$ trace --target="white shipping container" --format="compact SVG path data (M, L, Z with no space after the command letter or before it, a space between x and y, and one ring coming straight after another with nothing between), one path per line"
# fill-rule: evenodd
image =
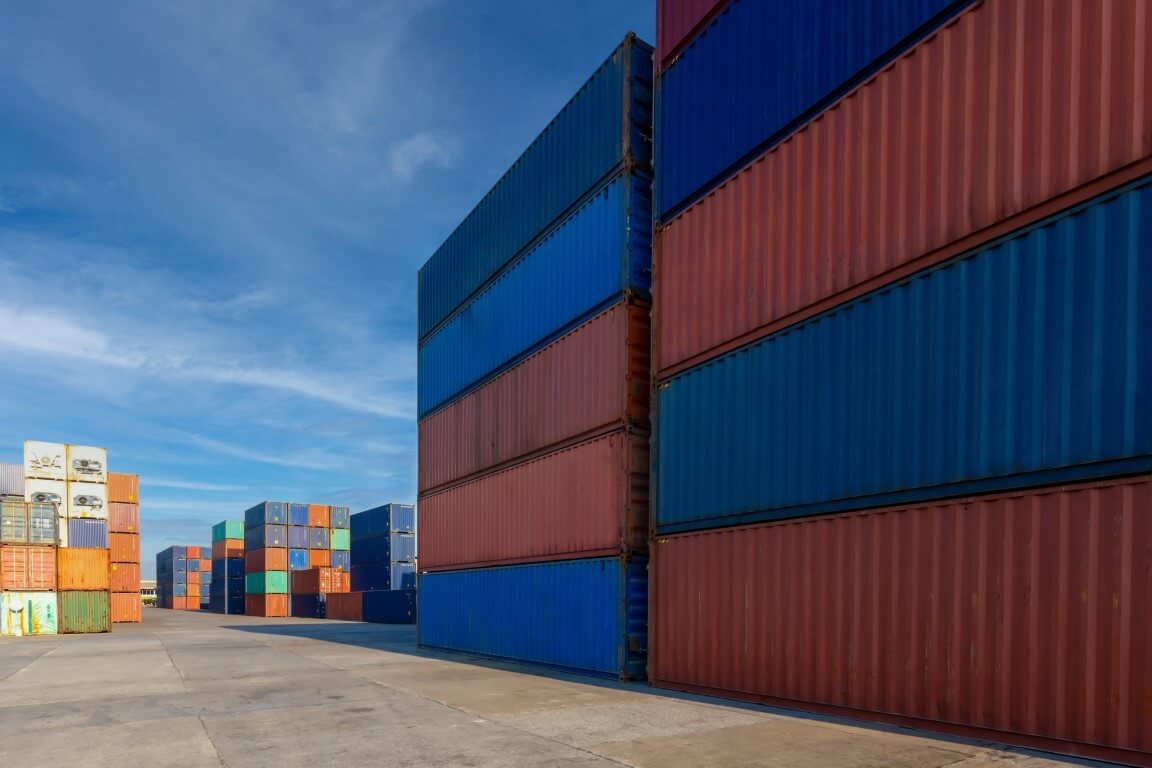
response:
M68 480L72 481L90 483L107 483L107 449L88 446L67 445L67 462Z
M0 636L57 635L57 592L2 592L0 596Z
M29 479L58 480L62 481L67 479L66 462L67 451L65 444L26 440L24 444L24 476Z
M7 495L15 495L24 498L24 466L17 464L0 464L0 496Z
M67 486L67 517L72 518L85 518L108 519L107 485L101 483L69 482Z
M66 515L67 507L67 485L64 481L35 479L26 479L25 484L25 500L30 502L45 503L55 503L58 507L58 514L62 517Z

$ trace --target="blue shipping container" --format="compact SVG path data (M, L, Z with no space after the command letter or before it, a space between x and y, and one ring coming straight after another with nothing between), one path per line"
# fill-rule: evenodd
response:
M414 589L395 590L364 592L362 598L362 618L364 622L393 624L416 624L417 602L417 594Z
M187 585L183 583L177 583L173 585L173 595L179 597L183 597L187 596Z
M661 533L1152 471L1152 176L673 377L658 388L657 526Z
M350 552L346 550L342 551L332 550L330 553L330 563L331 567L341 568L346 571L350 571Z
M289 570L308 570L310 566L309 561L308 548L294 548L289 550L288 557Z
M376 563L371 565L353 566L350 570L350 590L354 592L363 592L394 589L416 589L416 576L415 565L410 563Z
M69 548L93 548L108 549L108 520L87 519L68 519L68 537L67 544Z
M213 579L218 579L243 577L244 573L244 558L226 558L212 561L212 569L211 571Z
M348 507L342 507L330 506L329 527L332 529L348 529L349 525L350 511Z
M226 613L230 615L244 615L245 609L243 595L225 598L225 596L220 594L213 594L209 600L209 610L221 614Z
M251 528L265 524L276 525L287 525L287 514L285 504L281 502L263 502L245 511L244 516L245 528Z
M308 505L299 503L289 503L287 512L288 516L288 524L292 526L308 526Z
M599 558L422 574L419 592L419 643L424 646L509 659L619 679L639 679L645 676L647 640L647 563L641 559Z
M177 584L183 584L187 583L187 572L183 570L179 570L181 571L176 571L171 574L171 581Z
M329 529L317 527L308 528L307 542L310 549L329 549Z
M393 561L402 562L411 562L415 560L416 551L414 534L406 533L394 533L385 535L354 539L351 546L351 563L353 567Z
M249 551L269 547L284 548L287 544L287 526L278 524L274 525L259 525L245 530L245 550Z
M350 536L352 541L367 538L385 535L392 532L415 532L415 505L390 503L352 515L350 522Z
M291 525L287 528L288 546L294 548L307 549L309 545L309 537L308 528Z
M658 143L656 183L659 220L665 222L762 152L776 144L974 1L970 0L890 0L867 4L857 0L732 0L659 77L657 100L656 134Z
M419 338L423 339L505 265L555 223L589 191L622 166L651 170L652 77L651 48L630 35L577 93L432 256L418 273Z
M630 173L614 178L528 252L511 265L418 347L418 398L421 417L487 379L615 301L628 289L645 295L650 291L651 265L651 181L647 175Z
M321 619L326 618L326 604L325 595L290 595L290 615L294 617Z

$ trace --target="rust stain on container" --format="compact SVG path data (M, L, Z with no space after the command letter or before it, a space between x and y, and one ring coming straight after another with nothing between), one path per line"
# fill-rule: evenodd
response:
M133 475L108 472L107 477L107 484L108 502L113 503L120 503L139 504L139 475Z
M123 502L110 502L108 515L109 533L139 533L139 504Z
M649 413L650 320L648 306L621 303L596 316L488 383L419 422L419 487L423 493L568 440L614 424L647 428Z
M734 340L745 343L814 312L950 256L996 235L995 225L1152 155L1152 57L1146 53L1152 34L1152 14L1143 0L1089 3L988 1L971 9L683 213L656 236L654 362L662 378L714 355Z
M119 563L140 563L140 537L138 533L109 533L109 545L111 561Z
M109 550L103 549L75 548L58 548L57 553L57 574L59 590L96 591L109 589L110 585Z
M135 623L141 621L142 600L139 591L135 592L112 592L111 597L111 622L116 623Z
M945 730L1142 765L1152 762L1152 476L1056 488L685 534L658 540L653 546L652 645L651 675L656 685Z
M420 498L420 567L428 571L553 559L604 556L621 552L624 548L647 549L649 469L648 435L617 431Z
M140 566L136 563L114 563L110 564L110 591L120 593L133 592L140 593Z
M7 591L53 591L57 589L57 570L56 551L55 547L19 545L2 545L0 549L0 589Z

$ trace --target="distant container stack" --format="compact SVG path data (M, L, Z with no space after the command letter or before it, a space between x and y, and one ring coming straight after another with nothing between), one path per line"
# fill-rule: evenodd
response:
M951 732L1126 763L1152 763L1152 718L1148 717L1152 529L1146 499L1152 471L1152 110L1146 66L1152 19L1143 0L1088 4L917 0L877 3L660 0L653 347L656 401L651 677L655 685Z
M652 181L652 49L630 34L419 271L419 361L420 643L426 646L520 660L616 678L644 677L646 647L648 475ZM554 608L579 601L580 614ZM573 653L577 635L583 648Z
M227 520L216 524L212 529L212 540L211 563L212 584L209 607L212 612L233 615L245 614L245 559L244 522Z
M157 607L181 610L199 610L207 601L205 596L209 595L212 576L211 559L204 557L209 548L199 546L171 546L156 555L157 589Z
M141 621L142 603L140 589L140 527L139 476L109 472L107 477L109 507L108 530L110 557L111 619L113 623L132 623Z
M416 555L416 511L414 505L390 503L352 515L350 523L351 543L350 595L330 596L328 618L386 623L415 623Z

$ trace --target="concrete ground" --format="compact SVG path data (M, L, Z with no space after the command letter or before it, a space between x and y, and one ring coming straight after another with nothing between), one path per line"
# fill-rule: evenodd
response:
M340 622L232 617L147 608L141 625L118 625L112 634L0 640L0 765L28 768L159 768L253 768L419 766L825 766L837 768L1046 767L1080 764L996 746L659 691L640 685L622 685L417 649L413 628Z

